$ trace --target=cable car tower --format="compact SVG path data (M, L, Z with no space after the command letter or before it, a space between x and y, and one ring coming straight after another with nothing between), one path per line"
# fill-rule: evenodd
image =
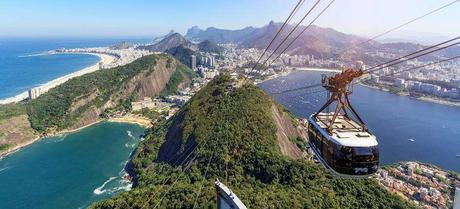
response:
M352 106L349 99L349 96L352 92L350 83L351 84L354 79L359 77L364 74L364 70L361 69L357 70L349 68L341 72L332 76L327 76L323 75L322 80L322 86L329 92L329 96L327 102L312 116L317 119L321 120L318 116L322 111L329 107L332 103L336 102L335 110L331 120L329 121L323 121L327 126L327 131L332 135L333 125L339 115L340 111L347 120L352 120L349 116L348 112L351 112L358 121L361 128L363 132L368 130L365 124L361 118Z

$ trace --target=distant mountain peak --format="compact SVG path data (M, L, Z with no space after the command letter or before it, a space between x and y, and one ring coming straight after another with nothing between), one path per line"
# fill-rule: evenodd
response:
M179 46L182 45L185 47L192 47L193 44L184 37L179 33L175 32L171 33L167 35L167 36L157 43L150 45L141 47L139 48L144 49L155 52L164 52L168 50Z
M193 37L197 35L202 32L203 32L203 30L197 26L194 26L188 29L186 35L184 36L189 37Z
M175 30L170 30L168 34L167 33L165 37L169 36L177 32L173 31Z

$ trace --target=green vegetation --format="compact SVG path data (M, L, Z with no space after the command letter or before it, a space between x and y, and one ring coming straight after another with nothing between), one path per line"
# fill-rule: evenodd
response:
M217 53L218 54L222 53L224 50L224 48L218 45L215 41L211 40L207 40L200 42L198 45L199 50L203 52Z
M24 114L26 114L26 110L24 105L17 103L11 103L9 104L0 104L0 121L16 116Z
M193 55L197 56L197 60L199 60L200 56L200 54L199 53L194 51L188 47L183 45L179 45L179 46L169 49L165 52L173 56L182 63L186 65L187 66L191 66L191 61L190 57Z
M160 113L155 110L146 108L144 108L138 111L134 111L133 114L138 114L150 119L152 121L156 121L164 117L167 112Z
M27 109L32 127L39 132L45 132L49 129L54 129L59 130L70 127L82 113L92 106L100 107L104 105L112 96L120 91L123 84L141 72L152 70L156 63L157 57L156 55L147 56L127 65L98 71L78 77L72 79L42 95L38 98L31 101L28 105ZM78 99L89 98L95 93L95 98L73 111L70 111L72 104Z
M305 139L299 136L300 137L297 137L290 140L300 149L303 150L306 148L307 142Z
M363 180L335 179L319 166L306 160L294 160L282 155L277 142L276 134L277 130L270 111L274 101L259 88L251 84L238 88L231 87L231 80L228 75L217 77L195 95L171 120L158 122L156 126L146 132L146 139L139 144L128 167L135 180L135 188L128 192L124 192L113 198L94 204L90 208L153 208L158 204L157 208L192 208L200 186L204 182L201 193L197 199L197 208L216 208L214 182L217 177L231 188L249 208L415 208L411 204L389 193L374 180L370 179ZM184 161L196 144L196 149L188 160Z
M9 144L0 144L0 152L6 150L12 146Z
M159 95L163 96L175 94L178 92L179 85L183 82L185 78L189 78L189 79L193 78L197 76L196 73L186 66L182 64L178 64L178 65L175 72L171 77L166 86Z

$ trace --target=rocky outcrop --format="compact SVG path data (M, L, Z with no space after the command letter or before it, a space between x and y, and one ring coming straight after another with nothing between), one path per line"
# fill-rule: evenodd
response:
M177 62L173 58L167 57L169 58L161 58L157 60L156 65L135 76L122 86L118 92L112 96L110 100L101 107L92 106L86 109L82 115L78 120L70 129L77 129L94 123L100 120L100 116L104 111L105 109L114 107L119 100L124 100L133 95L137 98L150 97L158 96L165 87L169 80L176 70ZM75 101L72 106L71 110L74 111L81 107L82 107L89 103L93 100L97 98L98 92L100 90L96 90L87 97L83 97Z
M28 119L26 115L19 115L0 121L0 145L8 146L7 149L0 150L0 157L15 150L21 147L29 144L33 142L38 138L38 134L32 129Z
M175 72L177 64L174 59L170 59L170 67L168 68L167 60L160 60L156 68L153 72L147 73L144 75L139 75L140 79L137 83L137 90L136 94L141 98L146 97L151 97L159 95L162 90L163 90L173 74Z
M292 138L301 137L306 139L305 133L302 133L300 129L296 127L293 123L293 118L285 112L279 110L279 108L273 103L271 110L272 116L277 128L277 142L282 154L290 157L294 159L298 159L302 158L302 151L293 143L291 141Z

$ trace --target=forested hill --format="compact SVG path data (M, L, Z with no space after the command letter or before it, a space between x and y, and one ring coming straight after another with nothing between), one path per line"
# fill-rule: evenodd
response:
M334 178L319 166L303 158L295 143L299 143L302 148L303 135L297 126L296 121L279 105L259 88L253 85L236 82L226 75L216 78L197 93L173 118L154 127L146 132L146 138L135 151L128 168L135 181L135 186L131 191L122 193L110 199L95 204L90 208L193 208L196 200L195 208L216 208L214 181L218 178L231 188L249 208L404 208L414 208L411 204L389 193L373 180L355 180Z
M109 69L104 69L72 79L31 101L27 105L27 112L32 128L43 134L54 133L62 130L78 128L96 122L101 118L117 112L126 112L130 111L132 101L135 101L144 97L153 97L159 95L163 92L174 93L184 77L189 77L192 73L190 69L178 62L172 57L168 55L149 55L141 58L129 64ZM174 84L169 85L170 79Z

